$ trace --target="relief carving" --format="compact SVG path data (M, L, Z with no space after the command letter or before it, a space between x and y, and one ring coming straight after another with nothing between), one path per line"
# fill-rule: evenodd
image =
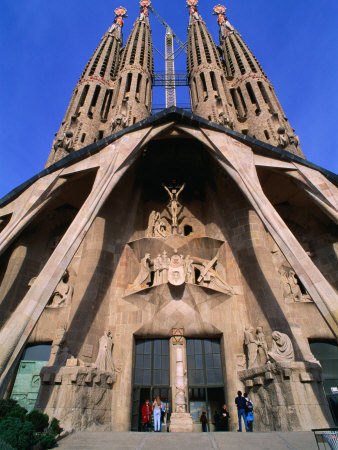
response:
M110 331L106 331L104 335L100 338L99 343L99 349L98 353L97 358L93 366L97 368L99 371L106 372L114 372L114 366L112 356L112 351L113 343L112 336Z
M247 361L247 368L249 369L262 366L269 362L285 362L294 361L294 352L291 340L286 334L276 331L272 331L272 347L269 352L262 326L257 327L255 333L253 327L247 326L244 333L244 344L246 349Z
M281 281L283 289L283 294L284 298L287 303L300 302L311 302L311 299L308 293L303 294L297 277L295 272L292 268L285 266L281 266L279 272L281 276Z

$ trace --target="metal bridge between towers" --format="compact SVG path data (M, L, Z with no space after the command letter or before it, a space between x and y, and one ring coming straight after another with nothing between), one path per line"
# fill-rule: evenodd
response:
M173 88L181 86L189 86L188 74L184 73L176 73L172 74L163 72L165 73L155 73L154 75L153 82L153 86L159 86L169 88Z

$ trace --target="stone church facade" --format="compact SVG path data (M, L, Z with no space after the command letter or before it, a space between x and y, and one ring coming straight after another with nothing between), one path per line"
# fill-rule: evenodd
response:
M230 23L221 4L214 8L220 28L220 47L216 45L198 11L198 0L188 0L189 15L187 64L192 113L173 107L152 116L153 57L148 0L140 0L141 10L124 47L121 36L126 9L117 7L115 21L100 42L76 86L44 170L0 200L0 396L12 396L25 351L35 346L50 345L50 352L40 372L40 386L36 393L36 407L60 419L62 427L83 430L101 429L119 431L138 430L141 426L140 408L145 399L160 395L167 408L165 425L172 431L200 431L199 415L206 410L211 432L214 412L226 402L231 414L230 430L238 429L234 399L239 389L248 392L255 406L255 430L304 430L332 426L333 420L325 392L325 366L310 344L323 341L337 348L338 324L338 300L337 227L338 217L337 176L305 160L299 141L287 119L268 78L237 30Z

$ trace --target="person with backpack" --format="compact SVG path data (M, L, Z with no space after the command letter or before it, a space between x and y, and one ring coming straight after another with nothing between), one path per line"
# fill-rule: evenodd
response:
M254 419L253 408L253 404L251 400L249 398L247 393L244 393L244 397L246 401L246 405L245 410L246 414L247 430L249 432L253 432L253 425Z
M240 391L238 391L238 395L235 399L235 404L237 405L238 413L238 417L239 429L236 431L242 432L242 418L243 418L245 426L246 431L248 431L247 426L245 410L246 404L246 399L242 396L242 392Z

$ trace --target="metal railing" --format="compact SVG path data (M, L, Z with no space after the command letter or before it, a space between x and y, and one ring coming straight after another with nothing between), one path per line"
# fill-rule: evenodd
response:
M188 77L186 73L175 73L174 75L170 75L165 73L157 72L158 73L154 73L153 84L153 86L160 86L168 88L172 88L182 86L189 86L189 82Z
M338 450L338 428L327 428L323 429L311 429L314 433L316 440L317 446L319 450L327 449L328 450Z

